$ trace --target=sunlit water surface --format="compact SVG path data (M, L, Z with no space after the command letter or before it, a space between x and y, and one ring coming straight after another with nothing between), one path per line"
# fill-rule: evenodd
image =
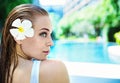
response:
M65 61L80 62L88 62L103 63L113 63L110 59L108 55L107 48L109 46L115 45L116 43L111 42L107 43L91 42L83 42L67 41L57 41L55 42L53 47L51 47L51 52L48 57L51 58L55 58Z

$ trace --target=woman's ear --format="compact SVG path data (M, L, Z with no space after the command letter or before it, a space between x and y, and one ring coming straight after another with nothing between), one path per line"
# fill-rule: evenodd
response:
M16 40L15 38L13 39L17 42L16 43L20 45L21 43L22 45L22 40Z
M16 43L20 45L21 43L22 45L22 40L16 40Z

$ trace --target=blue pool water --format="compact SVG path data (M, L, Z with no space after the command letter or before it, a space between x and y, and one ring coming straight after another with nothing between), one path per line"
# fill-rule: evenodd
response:
M108 55L107 50L108 45L109 46L117 44L112 42L106 43L90 42L84 42L86 43L82 42L69 41L63 42L57 41L55 42L53 47L51 47L51 52L48 57L51 58L56 58L60 59L64 61L80 62L89 62L104 63L114 63L109 59Z
M71 76L73 77L69 77L72 79L70 83L120 83L120 79L110 79L102 78L92 77L78 76Z
M106 43L90 42L82 42L68 41L60 42L62 41L57 41L55 42L53 47L51 47L51 52L48 57L49 58L57 58L63 61L78 62L87 62L98 63L102 63L106 64L105 63L109 64L110 62L110 64L113 63L111 64L115 63L111 61L108 55L108 54L107 50L108 46L116 45L117 44L112 42ZM70 83L120 83L120 79L103 78L101 78L97 77L85 76L70 76ZM76 71L75 69L74 71ZM88 70L89 72L89 69Z

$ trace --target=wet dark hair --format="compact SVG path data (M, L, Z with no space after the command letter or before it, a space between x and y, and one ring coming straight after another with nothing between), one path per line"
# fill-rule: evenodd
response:
M34 21L36 15L47 16L45 15L49 16L48 15L47 11L42 8L41 7L30 4L22 4L20 5L15 7L9 14L7 18L2 32L1 45L1 49L0 64L0 83L12 83L13 75L14 71L18 64L18 56L16 56L16 43L14 39L10 33L9 30L14 27L10 26L12 25L12 22L18 18L22 19L20 20L25 19L27 19L31 21L31 22L35 22ZM13 64L13 68L11 68L11 64Z

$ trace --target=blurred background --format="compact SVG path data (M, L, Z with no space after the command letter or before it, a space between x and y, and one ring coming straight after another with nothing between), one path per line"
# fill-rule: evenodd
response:
M71 40L84 41L110 42L115 42L119 43L120 41L120 37L118 36L120 33L119 34L120 26L120 0L4 0L0 0L0 22L0 29L2 29L5 21L6 17L11 10L11 9L17 5L25 3L29 3L37 5L42 7L46 9L50 14L52 20L53 26L53 32L52 36L54 40ZM115 35L116 33L116 37Z
M120 43L120 0L4 0L0 0L0 26L0 31L2 30L5 20L9 12L16 6L20 4L28 3L43 7L45 9L49 12L51 19L53 27L53 30L52 37L55 43L53 47L51 47L51 53L49 54L49 58L58 58L64 60L71 61L94 62L107 63L111 63L110 60L108 52L108 46L115 45L119 45ZM120 55L117 50L112 49L116 55L117 52ZM120 59L116 61L120 63ZM62 57L61 55L62 52Z
M17 5L25 3L28 3L40 6L47 10L49 12L52 22L53 26L53 30L52 37L55 43L55 45L51 48L51 52L48 57L49 58L55 58L71 62L84 62L105 64L110 64L119 63L120 65L120 46L119 48L117 47L108 49L109 46L119 45L120 43L120 0L0 0L0 28L0 34L3 27L6 18L9 12ZM104 78L104 74L102 75L104 79L99 78L87 78L87 80L81 77L71 77L71 83L79 83L79 80L82 80L81 83L120 83L119 79L117 80L113 80L116 78L120 78L118 74L120 73L117 70L115 74L113 69L108 76L115 76L116 73L116 77L115 77L111 79L106 79ZM77 63L75 69L74 65L67 68L70 69L74 68L73 69L72 71L74 72L78 71L78 69L84 68L86 68L82 70L86 70L90 72L95 70L98 65L96 66L89 66L89 63L87 66L83 65L81 65ZM102 70L110 70L108 65L103 65L104 66L99 66L103 68ZM80 70L82 72L86 74L86 72ZM114 69L116 68L112 67L110 67ZM94 69L92 71L91 67L92 68ZM96 71L99 72L101 72L100 71ZM98 74L93 74L96 75Z

